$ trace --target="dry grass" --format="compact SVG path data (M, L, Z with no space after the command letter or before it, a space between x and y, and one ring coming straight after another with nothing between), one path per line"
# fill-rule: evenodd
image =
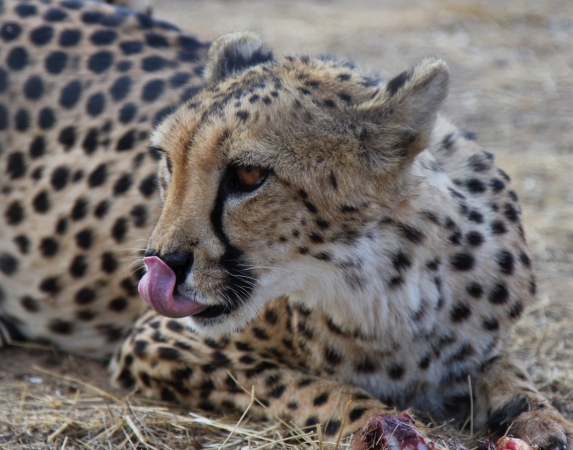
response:
M384 76L401 72L424 54L435 53L447 60L452 67L453 83L445 111L456 123L478 133L479 143L496 154L498 164L511 174L524 211L523 218L539 280L539 304L521 322L513 334L511 345L515 353L527 364L537 384L560 411L573 420L573 176L573 3L566 0L535 1L531 0L385 0L322 0L282 2L278 0L158 0L157 14L208 39L228 31L250 28L263 34L278 53L305 52L352 56L359 64L372 68L385 68ZM0 449L108 449L139 448L166 449L223 448L314 449L334 447L335 443L321 442L316 430L301 430L282 424L254 422L246 417L237 425L240 417L217 419L180 410L172 406L108 389L106 370L99 364L44 349L11 349L2 353L0 363ZM444 426L433 431L453 434L472 447L469 422L463 432ZM445 439L443 446L456 447L456 439ZM347 448L349 443L342 441L338 448Z

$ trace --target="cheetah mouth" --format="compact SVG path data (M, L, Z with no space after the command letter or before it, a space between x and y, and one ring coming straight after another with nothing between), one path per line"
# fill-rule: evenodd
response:
M205 305L187 296L177 295L173 294L176 281L176 276L172 269L159 258L155 256L144 258L144 262L147 268L147 272L140 281L138 287L139 292L142 297L155 311L164 316L172 318L180 318L190 316L208 319L231 313L233 310L226 305Z

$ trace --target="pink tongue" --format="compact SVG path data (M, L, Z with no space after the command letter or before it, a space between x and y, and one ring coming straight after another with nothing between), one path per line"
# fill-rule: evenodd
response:
M180 295L173 296L173 292L176 282L176 275L169 266L167 266L159 257L153 256L151 257L145 257L143 261L147 268L147 272L140 281L138 287L139 293L148 304L161 315L172 318L179 318L192 315L200 312L208 307Z

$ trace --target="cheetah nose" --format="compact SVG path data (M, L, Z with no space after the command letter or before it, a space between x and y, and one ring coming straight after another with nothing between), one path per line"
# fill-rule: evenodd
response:
M150 257L145 257L143 261L147 268L147 272L140 281L138 287L139 292L143 299L156 311L160 314L172 318L179 318L193 315L201 312L209 307L186 297L172 294L176 283L176 274L164 261L154 255Z
M176 285L180 285L184 282L188 272L193 262L193 255L191 254L189 255L182 252L173 252L163 256L162 260L172 269L176 276Z

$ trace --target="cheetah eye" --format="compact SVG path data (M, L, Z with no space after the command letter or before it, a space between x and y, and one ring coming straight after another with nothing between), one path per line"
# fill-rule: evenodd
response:
M235 180L235 187L239 190L246 192L254 190L263 184L268 175L269 171L261 168L250 166L238 166L233 169L234 173L233 173Z

